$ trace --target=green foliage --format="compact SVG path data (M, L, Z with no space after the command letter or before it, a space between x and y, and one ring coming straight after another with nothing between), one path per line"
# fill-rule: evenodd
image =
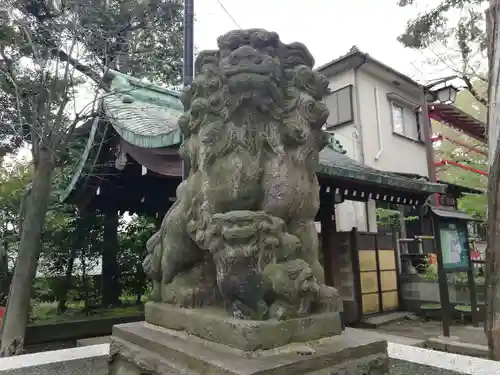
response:
M28 163L22 161L18 162L14 160L10 161L5 160L0 166L0 306L5 306L9 291L11 276L11 269L14 262L14 257L18 248L19 232L18 212L24 195L24 189L31 176L31 170Z
M437 265L435 264L431 264L429 259L426 259L426 265L424 271L420 276L423 280L432 281L437 281L438 275Z
M142 268L142 262L146 254L146 242L152 236L156 230L155 222L152 218L134 216L129 222L125 224L123 230L119 232L120 247L121 249L118 261L120 268L123 289L125 293L140 295L145 293L147 285L146 277Z
M143 306L138 306L132 305L120 307L103 309L94 309L88 314L83 312L84 308L83 302L82 301L68 303L68 310L63 314L58 314L57 308L57 304L52 302L39 302L34 304L32 308L30 320L32 324L43 324L79 320L93 316L97 318L114 317L135 316L143 313Z
M437 264L431 264L429 260L430 259L426 259L426 265L423 273L419 274L420 278L427 281L438 281L438 271ZM468 276L466 272L456 272L448 274L448 281L456 284L467 285L468 281ZM476 285L485 285L485 279L480 269L474 268L474 281Z
M47 147L55 153L56 159L62 159L69 139L76 124L97 113L96 95L91 92L100 93L108 87L101 77L110 68L158 83L172 85L180 83L182 63L182 0L121 1L117 0L70 0L55 8L53 2L46 0L25 2L15 0L6 5L0 12L0 157L20 147L27 141L34 145L32 149L36 160L38 146ZM82 95L89 97L89 103L78 112L74 106L77 94L82 101Z
M28 162L20 160L7 160L0 164L0 228L5 229L8 224L12 225L13 229L17 226L16 223L22 198L24 194L25 187L29 182L31 178L31 169Z
M393 210L384 208L377 207L376 209L377 225L390 229L399 230L401 225L400 218L401 212L397 210ZM420 218L417 216L408 216L403 219L406 221L410 221L417 220Z
M174 85L180 83L182 62L182 0L121 1L117 0L73 0L62 2L61 7L50 1L23 1L13 0L0 10L0 162L4 155L29 144L33 155L33 170L39 166L41 150L49 150L51 157L49 163L51 168L61 167L53 176L51 195L55 199L55 193L66 186L73 172L70 167L77 163L84 148L84 138L71 136L78 132L77 125L97 114L99 96L109 89L102 78L109 68L163 85ZM65 296L71 299L99 299L98 285L84 276L92 268L98 268L102 252L102 217L99 213L89 216L80 216L73 207L59 203L52 198L46 217L42 241L42 252L39 262L39 273L46 277L43 282L38 280L35 285L37 300L60 300ZM122 250L119 261L126 289L132 291L139 302L146 289L146 281L140 266L147 239L155 228L143 219L134 220L121 235ZM19 207L31 174L31 169L26 166L27 173L22 178L4 169L0 169L0 233L10 235L8 252L15 257L19 250ZM86 107L76 110L75 105L81 107L86 96L88 101ZM7 231L3 228L13 223L14 229ZM67 278L68 269L74 277Z
M460 42L479 43L482 48L486 47L484 37L484 31L481 24L484 20L483 13L479 6L488 0L441 0L438 5L423 13L408 22L404 33L398 38L405 46L418 49L428 47L437 40L442 41L455 36ZM448 16L455 10L461 11L458 23L450 25ZM401 7L413 6L415 2L414 0L399 0L397 4Z
M61 173L54 175L52 194L64 188L72 177L71 167L79 161L85 145L85 139L81 137L72 138L73 127L87 116L92 116L95 103L91 102L85 111L70 113L70 105L78 93L87 93L91 90L105 88L102 78L107 69L113 68L140 78L172 85L180 82L182 61L182 0L158 0L125 2L117 0L103 2L99 0L75 0L64 3L61 8L55 9L47 1L27 2L16 1L8 3L7 12L1 12L0 34L0 147L5 154L26 143L31 143L36 165L38 148L45 147L54 151L55 162L61 167ZM54 198L47 215L46 229L43 235L43 252L39 268L48 275L63 275L76 247L78 255L85 251L85 264L98 257L98 247L88 245L88 233L94 233L94 243L100 238L99 215L89 222L89 218L78 217L74 208L58 204ZM19 205L16 201L16 210L11 212L10 217L16 217Z

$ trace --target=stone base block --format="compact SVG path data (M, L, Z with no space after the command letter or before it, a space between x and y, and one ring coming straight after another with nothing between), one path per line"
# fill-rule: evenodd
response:
M259 321L236 319L230 316L222 309L213 308L193 309L185 309L166 304L148 302L145 307L145 318L148 323L177 331L182 331L209 341L246 351L251 351L279 347L294 342L303 342L338 335L342 332L340 313L327 313L317 314L305 317L280 321L275 320Z
M304 374L315 375L388 375L387 341L370 339L362 334L349 333L303 343L295 343L267 350L259 350L248 352L208 341L183 332L170 330L144 322L119 325L113 328L110 350L110 375L209 375L300 375Z

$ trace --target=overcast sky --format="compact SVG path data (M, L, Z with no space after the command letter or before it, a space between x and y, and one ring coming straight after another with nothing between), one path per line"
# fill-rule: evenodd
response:
M397 40L408 20L414 17L421 11L434 8L441 0L418 0L418 7L399 8L396 0L194 0L195 16L195 46L198 51L216 48L217 37L232 29L240 28L263 28L278 32L284 42L299 41L308 47L315 58L317 67L326 63L348 52L353 45L393 68L421 82L448 75L450 71L445 67L426 64L425 59L431 56L428 52L414 51L403 47ZM93 97L93 93L86 95L82 91L76 107L83 107ZM22 152L24 157L28 152Z
M397 0L238 0L219 0L236 22L227 14L217 0L195 0L195 45L199 50L216 48L216 37L229 30L237 28L263 28L278 32L284 42L298 41L306 44L316 59L316 66L322 65L346 53L354 45L390 66L418 80L430 79L441 73L423 63L425 58L423 53L406 49L395 39L404 29L406 22L416 14L416 7L401 8L396 5ZM435 6L438 1L428 0L419 0L419 10Z

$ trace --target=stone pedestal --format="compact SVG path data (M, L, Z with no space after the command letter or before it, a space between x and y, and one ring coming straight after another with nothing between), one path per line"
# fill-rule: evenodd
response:
M110 375L175 375L220 375L225 374L244 375L291 375L298 374L331 375L335 374L354 375L388 375L387 342L374 340L359 334L340 334L340 319L337 313L322 314L284 321L249 321L233 319L217 309L211 310L181 309L166 305L148 304L146 310L146 320L156 323L140 322L114 326L110 352Z

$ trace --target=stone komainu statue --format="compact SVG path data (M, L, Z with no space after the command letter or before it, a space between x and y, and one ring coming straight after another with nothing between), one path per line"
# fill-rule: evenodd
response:
M339 307L338 295L335 289L324 285L323 271L318 258L318 237L314 222L319 206L319 186L315 172L320 151L327 143L327 134L321 129L330 114L321 100L328 91L328 79L312 70L314 59L304 45L297 43L283 44L276 33L258 29L231 31L218 39L218 50L201 52L197 59L193 84L181 95L185 110L178 122L185 139L179 152L190 167L189 177L178 186L176 201L164 218L161 228L148 242L144 269L154 283L153 300L177 305L182 307L225 306L232 315L244 319L286 319L323 311L337 311Z

